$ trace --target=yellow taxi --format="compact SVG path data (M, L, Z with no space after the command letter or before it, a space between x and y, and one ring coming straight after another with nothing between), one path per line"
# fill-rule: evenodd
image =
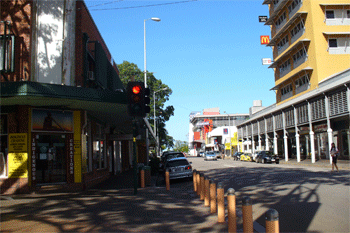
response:
M252 161L251 158L251 156L247 153L245 153L241 155L240 160L243 161Z

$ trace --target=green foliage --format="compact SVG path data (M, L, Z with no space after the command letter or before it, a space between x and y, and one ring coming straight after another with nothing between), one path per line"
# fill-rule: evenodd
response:
M185 141L176 140L175 143L175 145L173 147L174 151L178 151L188 153L189 149L188 147L188 143Z
M160 143L161 146L170 147L174 146L173 137L169 136L167 131L165 127L165 122L169 121L170 117L174 115L174 107L170 105L165 107L165 103L169 100L169 96L173 93L170 87L165 84L160 80L156 79L153 73L147 72L147 85L150 89L150 104L151 110L148 116L148 120L153 130L154 127L154 109L157 121L157 125ZM121 64L117 64L119 71L119 76L124 86L126 87L128 82L134 79L134 81L144 81L144 73L140 70L136 64L125 61ZM152 140L153 140L153 137L148 137ZM167 90L161 90L165 88ZM155 99L154 96L154 91L155 92Z

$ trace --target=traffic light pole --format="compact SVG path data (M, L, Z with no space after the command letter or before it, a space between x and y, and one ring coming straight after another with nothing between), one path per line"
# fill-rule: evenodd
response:
M138 180L137 171L137 164L136 147L136 137L138 136L137 129L136 119L134 116L133 121L133 164L134 182L134 195L137 195Z

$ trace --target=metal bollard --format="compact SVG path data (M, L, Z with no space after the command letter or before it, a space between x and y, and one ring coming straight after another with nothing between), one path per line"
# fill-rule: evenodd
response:
M236 223L236 204L235 191L233 188L229 188L231 189L228 189L227 202L228 200L228 231L229 233L238 231L237 230Z
M269 209L265 214L266 232L267 233L279 233L279 216L278 212L274 209Z
M248 197L244 197L242 201L242 206L243 224L243 232L249 232L249 233L253 232L253 224L252 207L252 200Z
M200 193L200 200L204 200L204 191L205 187L204 180L204 174L203 171L200 175L200 184L201 188Z
M141 188L145 188L145 173L144 169L141 169L140 175L141 177Z
M202 172L198 171L196 176L197 190L196 189L197 193L198 197L200 194L201 187L200 184L200 173Z
M169 173L169 169L166 169L165 177L166 183L166 190L169 191L170 189L170 180Z
M197 188L196 178L198 178L196 176L197 172L195 168L193 171L193 180L194 192L196 192Z
M216 188L216 184L214 180L212 178L210 181L210 213L212 214L217 212L217 205Z
M210 198L209 194L210 196L209 181L209 177L207 176L205 176L205 187L204 198L205 198L204 202L204 206L205 206L209 207L210 205L210 199L208 198Z
M221 223L225 223L225 214L224 197L224 187L222 183L220 181L217 186L217 196L218 214L218 222Z

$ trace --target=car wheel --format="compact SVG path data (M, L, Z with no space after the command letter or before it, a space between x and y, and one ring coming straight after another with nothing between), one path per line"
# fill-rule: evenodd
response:
M279 161L276 161L276 164L279 164Z

